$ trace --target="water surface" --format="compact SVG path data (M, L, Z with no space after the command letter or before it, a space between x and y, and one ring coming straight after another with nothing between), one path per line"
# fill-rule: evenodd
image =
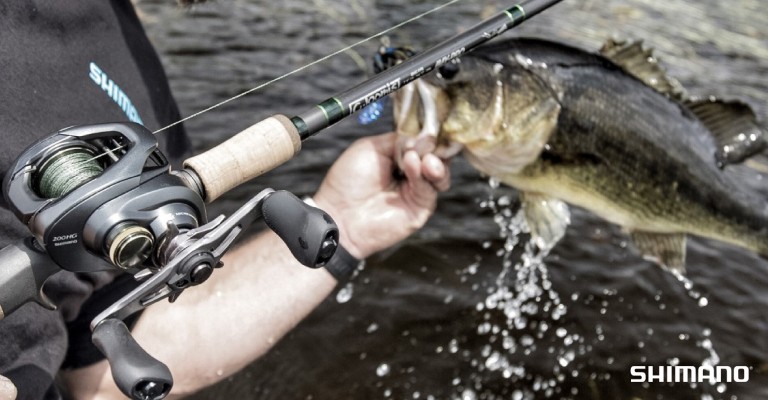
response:
M512 399L537 398L610 399L768 399L768 263L748 252L715 242L697 239L689 240L687 284L641 259L622 231L581 210L573 209L573 223L563 241L543 260L526 247L526 234L501 237L500 230L516 230L517 194L507 187L494 188L460 159L453 164L453 189L441 196L437 212L427 227L398 247L370 259L363 273L340 296L336 293L264 357L236 375L194 397L200 399ZM137 3L152 39L161 54L183 115L189 115L440 4L434 1L370 0L257 1L249 0L218 1L183 11L166 0L142 0ZM596 50L608 36L640 38L655 49L670 71L692 94L737 97L750 102L764 120L768 112L768 17L760 1L566 1L505 35L541 36ZM365 79L368 59L379 43L371 42L186 123L198 151L204 150L274 112L291 115ZM214 205L211 213L230 212L264 186L290 190L299 195L312 194L332 161L354 138L391 129L391 118L363 128L351 118L306 142L302 153L289 163L234 191ZM426 48L512 4L503 1L463 1L390 34L394 43ZM629 366L636 365L747 365L753 368L750 382L724 385L630 384ZM763 176L750 172L744 184L767 194Z

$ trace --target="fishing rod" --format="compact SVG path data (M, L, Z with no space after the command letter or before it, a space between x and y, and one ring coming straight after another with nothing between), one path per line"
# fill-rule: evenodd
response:
M290 160L300 150L302 141L526 20L561 0L530 0L514 6L464 32L377 75L351 89L326 100L292 118L277 114L257 123L210 150L186 160L182 170L172 170L153 133L136 123L117 123L79 126L63 129L32 144L14 162L3 179L2 192L9 208L33 235L0 250L0 321L29 300L53 310L56 305L44 296L43 287L48 277L59 271L88 272L118 269L132 274L141 284L94 318L91 324L93 342L108 359L116 385L130 398L145 400L163 399L174 384L169 368L141 349L122 320L163 298L173 301L187 288L205 282L221 264L221 258L245 229L259 217L286 243L293 256L305 266L316 268L327 264L338 246L339 234L336 224L324 211L311 207L286 191L263 190L229 216L208 220L205 204L239 185Z
M213 149L185 161L183 166L195 172L193 178L203 191L206 201L212 201L233 188L270 170L291 159L301 149L301 142L379 99L438 68L453 59L468 52L491 39L533 17L561 0L529 0L511 7L467 30L407 60L374 76L351 89L330 98L291 118L279 114L268 118L248 128Z

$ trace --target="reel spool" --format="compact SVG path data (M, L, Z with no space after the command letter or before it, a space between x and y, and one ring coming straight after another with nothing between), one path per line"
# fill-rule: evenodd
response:
M76 272L100 271L116 267L131 272L147 267L157 268L161 244L169 242L166 238L170 231L177 233L194 228L206 222L205 206L197 190L190 188L181 176L169 173L170 165L158 148L154 135L140 125L132 123L114 123L67 128L35 143L21 154L4 179L3 191L10 208L29 229L54 262L64 269Z
M104 169L99 163L97 153L83 142L83 145L75 145L60 150L43 161L37 169L34 186L35 192L44 198L58 198L70 192L81 185L101 174Z

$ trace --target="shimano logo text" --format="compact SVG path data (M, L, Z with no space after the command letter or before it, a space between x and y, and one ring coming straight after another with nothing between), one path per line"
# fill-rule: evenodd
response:
M136 107L132 103L130 99L116 83L111 79L94 62L91 62L89 76L94 83L100 86L103 91L120 107L127 116L129 120L136 123L143 124L142 120L138 114Z
M749 368L746 366L682 366L678 365L674 366L666 365L668 366L634 366L630 367L631 382L636 383L705 383L715 384L718 383L745 382L749 382Z

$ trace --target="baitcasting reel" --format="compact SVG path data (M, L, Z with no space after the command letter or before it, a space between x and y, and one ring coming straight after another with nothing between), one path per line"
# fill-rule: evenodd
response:
M3 192L10 208L21 222L27 225L34 237L54 262L64 269L75 272L104 271L115 267L136 273L149 259L151 267L159 267L159 258L169 233L167 224L172 223L180 230L192 229L206 222L205 206L199 194L188 186L179 175L169 173L169 163L159 150L154 136L140 125L127 123L95 125L69 128L36 142L22 153L7 174L3 183Z
M91 324L94 342L109 360L117 386L128 396L137 399L161 399L171 390L172 378L168 368L145 352L133 339L122 319L164 298L174 301L186 288L204 282L221 263L221 258L243 230L260 217L285 241L294 256L305 266L318 267L329 261L338 243L338 230L332 219L319 209L307 205L288 192L265 189L246 203L228 218L221 216L208 223L201 185L192 170L172 171L153 134L140 125L131 123L114 123L67 128L36 142L22 153L7 173L3 182L3 194L9 207L32 233L32 237L0 249L0 319L31 299L53 310L55 306L41 291L47 278L62 269L74 272L87 272L119 269L132 274L142 284L93 319Z

